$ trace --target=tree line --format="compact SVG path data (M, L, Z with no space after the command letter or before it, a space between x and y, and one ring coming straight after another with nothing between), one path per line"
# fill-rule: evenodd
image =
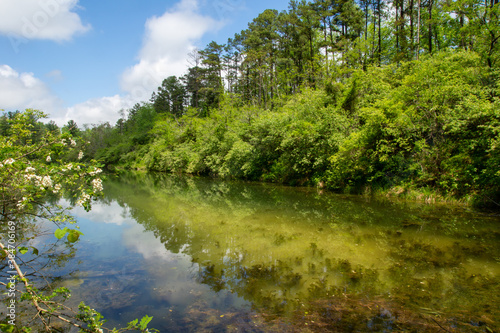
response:
M392 1L374 0L316 0L312 2L291 0L287 11L266 10L248 24L248 28L228 39L225 45L213 41L201 50L196 50L189 55L190 67L184 76L166 78L150 100L158 112L168 112L176 116L182 115L188 106L197 108L201 115L207 115L210 109L219 107L222 93L238 94L242 102L270 109L284 96L293 95L305 87L324 87L355 69L365 69L371 65L380 66L418 59L425 54L432 54L445 50L464 50L477 52L489 68L498 66L500 45L500 12L497 0L396 0Z

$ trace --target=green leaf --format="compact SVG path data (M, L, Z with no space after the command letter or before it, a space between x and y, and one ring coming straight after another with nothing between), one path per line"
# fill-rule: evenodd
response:
M138 322L138 319L136 319L132 321L128 323L128 324L127 328L131 329L135 328Z
M2 332L9 333L14 332L15 326L7 324L0 324L0 329Z
M31 247L32 249L32 254L37 255L38 257L39 253L39 250L37 248L33 247Z
M54 234L57 239L60 239L64 237L68 231L68 228L67 227L63 229L57 229Z
M139 326L139 327L141 330L145 330L147 327L147 326L149 323L153 318L151 315L151 317L146 315L141 319Z
M26 247L20 247L19 249L18 247L18 251L20 254L24 254L27 253L29 249Z
M67 239L70 243L74 243L74 242L78 241L80 234L78 231L72 230L68 233Z

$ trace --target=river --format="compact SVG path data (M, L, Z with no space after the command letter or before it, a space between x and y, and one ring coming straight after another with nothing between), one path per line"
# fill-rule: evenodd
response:
M317 332L324 331L357 332L405 330L424 331L491 332L499 330L500 219L498 215L474 211L464 206L413 203L335 194L312 188L298 188L257 183L235 182L161 174L128 173L121 176L110 176L105 183L104 197L94 203L90 213L76 207L73 212L84 235L76 244L74 253L63 266L50 272L59 277L57 284L72 289L71 305L76 306L81 299L103 314L111 327L121 325L145 314L155 317L149 326L164 332Z

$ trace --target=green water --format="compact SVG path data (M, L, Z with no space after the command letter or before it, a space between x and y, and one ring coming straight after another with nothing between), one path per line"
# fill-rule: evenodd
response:
M75 301L82 299L106 315L112 325L123 324L143 314L154 315L152 326L163 332L212 331L228 332L303 331L434 331L493 332L499 328L498 319L500 258L499 215L475 212L463 207L395 202L327 193L312 189L161 175L129 174L118 178L112 177L105 183L105 197L95 204L92 212L75 211L85 236L79 243L76 257L61 272L62 284L72 289Z

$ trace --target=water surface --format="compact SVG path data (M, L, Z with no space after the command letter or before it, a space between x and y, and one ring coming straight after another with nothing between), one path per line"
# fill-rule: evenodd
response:
M59 283L72 289L74 302L82 300L103 313L111 326L119 325L146 314L154 316L151 326L163 332L211 331L321 331L328 330L353 331L387 331L412 328L421 331L449 330L486 332L498 330L498 319L500 258L498 216L472 211L464 207L395 202L326 193L313 189L162 175L128 174L117 178L111 177L105 184L104 198L94 204L91 212L75 211L84 236L76 246L76 255L57 273L62 277Z

